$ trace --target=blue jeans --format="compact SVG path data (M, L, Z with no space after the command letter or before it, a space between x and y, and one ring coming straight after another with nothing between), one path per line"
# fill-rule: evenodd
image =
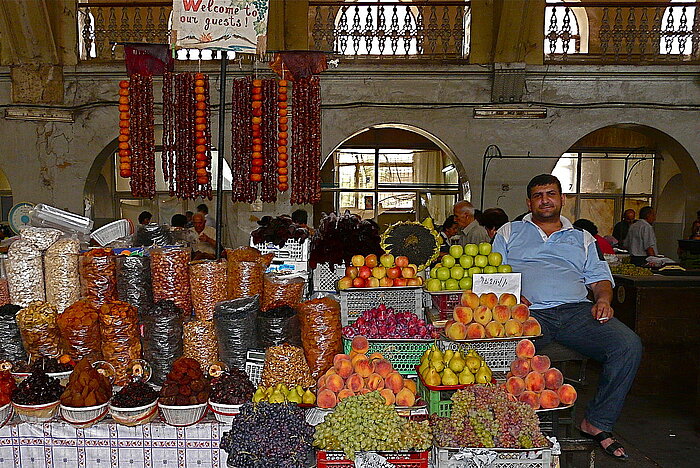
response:
M630 329L614 317L606 323L599 323L591 314L592 303L587 302L567 304L548 309L531 310L531 315L539 321L542 327L543 336L533 341L538 349L550 342L555 341L601 363L603 367L596 395L587 408L585 418L594 426L604 431L611 431L621 412L625 398L634 380L642 354L642 344L640 338Z

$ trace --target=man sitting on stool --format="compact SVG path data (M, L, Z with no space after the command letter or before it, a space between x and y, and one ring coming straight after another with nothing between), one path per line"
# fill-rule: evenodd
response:
M532 179L527 186L527 205L531 212L520 221L505 224L497 233L493 245L493 250L502 254L504 263L510 264L514 271L521 272L523 301L530 306L531 314L541 323L543 336L534 342L539 349L553 340L601 363L603 367L596 396L589 404L580 427L583 434L594 439L610 456L623 459L628 457L623 448L610 433L621 412L625 398L632 384L640 362L642 351L641 340L635 333L614 317L611 305L613 280L606 262L598 254L594 237L587 232L574 229L570 221L560 215L564 201L560 181L552 175L542 174ZM588 288L593 292L594 304L587 299Z

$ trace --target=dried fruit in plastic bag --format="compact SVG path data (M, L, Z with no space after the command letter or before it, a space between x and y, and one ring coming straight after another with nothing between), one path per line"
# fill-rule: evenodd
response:
M153 292L153 300L157 302L164 299L173 301L183 312L184 316L190 316L192 308L190 293L189 266L191 258L191 250L182 248L164 249L159 249L151 250L151 272Z
M127 256L121 255L116 258L117 291L118 299L137 307L140 313L153 307L153 297L151 279L151 260L149 256L141 255L133 255Z
M7 360L11 362L26 361L27 355L22 343L20 331L15 318L16 314L22 307L10 304L0 305L0 343L3 343L0 347L0 360Z
M141 320L143 327L142 345L144 359L152 366L152 373L151 382L157 385L162 385L171 369L173 362L183 354L183 326L182 311L170 300L161 300L150 309L141 313Z
M218 355L218 344L216 332L213 322L207 321L192 320L184 323L183 327L184 331L184 343L183 356L192 358L198 361L201 367L205 369L219 360Z
M30 304L18 312L16 318L21 334L24 347L32 361L42 356L47 357L57 357L63 354L63 347L61 342L60 331L56 323L57 315L56 308L47 302L35 301Z
M7 276L9 285L10 303L25 307L34 301L44 301L45 299L43 266L42 261L41 252L37 249L28 241L20 239L12 243L8 250L8 257L6 262Z
M215 308L214 319L218 341L220 358L229 368L234 367L244 370L247 352L248 350L257 348L258 344L255 323L259 301L258 296L224 301L217 304Z
M80 297L79 254L80 243L75 239L66 238L55 241L45 252L44 259L46 301L56 306L58 313L62 313L66 308L77 301Z
M226 249L227 260L228 286L228 299L235 299L257 295L262 297L263 289L263 276L265 271L272 261L274 254L261 255L257 249L250 247L242 247L235 249Z
M141 358L141 345L139 337L137 309L129 304L121 301L107 301L100 307L99 314L102 338L101 347L104 360L110 363L115 369L116 376L114 385L123 385L129 381L129 364L132 360Z
M89 301L81 300L73 304L57 317L57 324L60 330L62 338L65 344L66 351L76 363L79 359L88 358L94 361L101 360L102 358L99 310L93 306Z
M257 315L256 322L256 326L259 344L261 348L266 348L287 343L297 346L301 346L301 337L299 321L296 311L287 304L264 311L260 311Z
M99 307L107 301L111 301L116 299L116 270L115 257L110 249L93 249L80 255L80 271L81 297L87 300L95 307Z
M20 229L20 238L29 242L36 248L41 251L45 251L61 237L63 233L57 229L28 226Z
M263 296L260 309L266 311L272 308L286 305L293 307L300 303L303 297L306 282L304 278L296 275L269 273L264 276Z
M261 386L268 387L284 383L287 387L300 385L306 388L313 386L316 381L312 377L302 349L298 347L288 344L281 344L283 345L269 347L266 351L261 380Z
M342 331L340 309L340 304L335 300L328 298L319 298L300 303L297 308L301 329L302 342L307 362L311 370L312 376L316 379L333 365L333 359L335 355L342 352Z
M199 261L191 263L189 272L192 301L195 316L200 320L211 320L213 317L215 304L219 302L227 299L227 264L223 261Z

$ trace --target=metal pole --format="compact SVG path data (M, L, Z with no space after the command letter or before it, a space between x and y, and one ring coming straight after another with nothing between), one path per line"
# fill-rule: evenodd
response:
M227 51L221 51L220 76L219 107L218 149L217 156L217 185L216 194L217 198L216 203L216 258L220 259L222 250L222 233L223 189L223 172L225 133L225 99L226 85L227 63Z

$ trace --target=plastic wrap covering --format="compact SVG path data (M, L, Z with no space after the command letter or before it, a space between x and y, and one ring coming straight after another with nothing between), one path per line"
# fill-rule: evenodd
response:
M81 289L81 297L89 301L94 307L98 308L103 304L108 301L116 300L116 273L115 258L111 250L107 249L93 249L81 255L79 265Z
M219 358L228 366L245 370L245 364L247 351L258 347L255 325L259 304L259 296L225 301L216 304L214 318L219 347Z
M129 304L121 301L107 301L99 309L100 328L102 337L101 346L103 359L111 364L115 369L115 385L125 385L129 380L128 364L133 360L141 358L141 345L139 337L137 309Z
M300 303L303 297L305 285L305 279L295 275L269 273L264 275L264 281L263 296L261 306L261 310L265 311L275 307L286 305L293 307Z
M297 308L301 331L303 349L313 377L317 379L333 365L333 359L336 354L343 352L342 341L342 333L340 305L337 301L329 298L320 298L300 303Z
M116 265L117 291L118 299L122 301L130 304L138 309L140 315L153 306L153 297L151 281L151 262L150 257L137 255L125 256L116 256Z
M266 348L287 343L297 346L301 346L300 327L296 311L289 306L285 305L259 312L256 319L259 347Z
M286 344L270 347L266 351L261 380L261 385L265 387L274 386L278 384L284 384L289 388L299 385L305 388L313 386L316 382L312 377L307 363L302 348Z
M83 234L89 234L93 227L93 221L89 218L82 216L47 205L43 204L38 204L30 211L31 222L32 226L54 228L70 233L73 232Z
M242 247L235 249L227 249L226 253L228 268L228 299L235 299L257 295L262 297L263 291L263 278L265 271L272 261L274 254L261 255L257 249L250 247Z
M24 349L20 332L15 318L16 314L22 307L10 304L0 305L0 343L3 343L0 347L0 360L8 360L12 362L27 360L27 355Z
M210 365L215 364L218 360L218 344L216 330L212 321L207 321L191 320L184 323L183 327L184 331L184 347L183 356L192 358L198 361L202 369L208 369Z
M25 350L29 355L30 360L33 361L42 356L47 357L57 357L63 354L63 347L61 342L60 331L56 323L57 313L56 308L47 302L35 301L28 306L20 310L16 316L16 321L21 333L22 341Z
M192 308L190 294L189 269L189 264L191 257L191 250L184 248L174 248L172 249L153 249L151 252L151 273L153 293L153 300L157 302L164 299L173 301L182 311L185 316L190 316Z
M152 376L150 381L157 385L162 385L171 369L173 362L183 354L183 326L182 311L170 300L161 300L150 309L143 312L141 319L143 325L142 340L144 359L152 366Z
M36 248L41 251L45 251L60 238L64 234L60 231L55 229L28 226L20 229L20 238L29 242Z
M34 301L45 301L43 268L41 254L39 250L34 247L32 243L21 239L12 243L8 250L8 257L6 263L7 276L11 303L25 307Z
M46 301L56 306L58 313L62 313L66 308L80 299L79 254L79 240L67 238L58 240L46 250L44 258Z
M199 261L191 263L189 272L192 301L195 316L200 320L212 320L214 312L214 307L216 303L227 299L227 264L223 261Z
M134 246L144 246L149 247L154 245L161 246L172 245L172 239L169 227L165 225L159 225L155 223L152 223L145 226L141 225L138 227L134 236Z
M86 300L81 300L73 304L57 317L57 323L67 352L71 357L76 362L85 357L94 362L102 359L101 339L99 311Z

